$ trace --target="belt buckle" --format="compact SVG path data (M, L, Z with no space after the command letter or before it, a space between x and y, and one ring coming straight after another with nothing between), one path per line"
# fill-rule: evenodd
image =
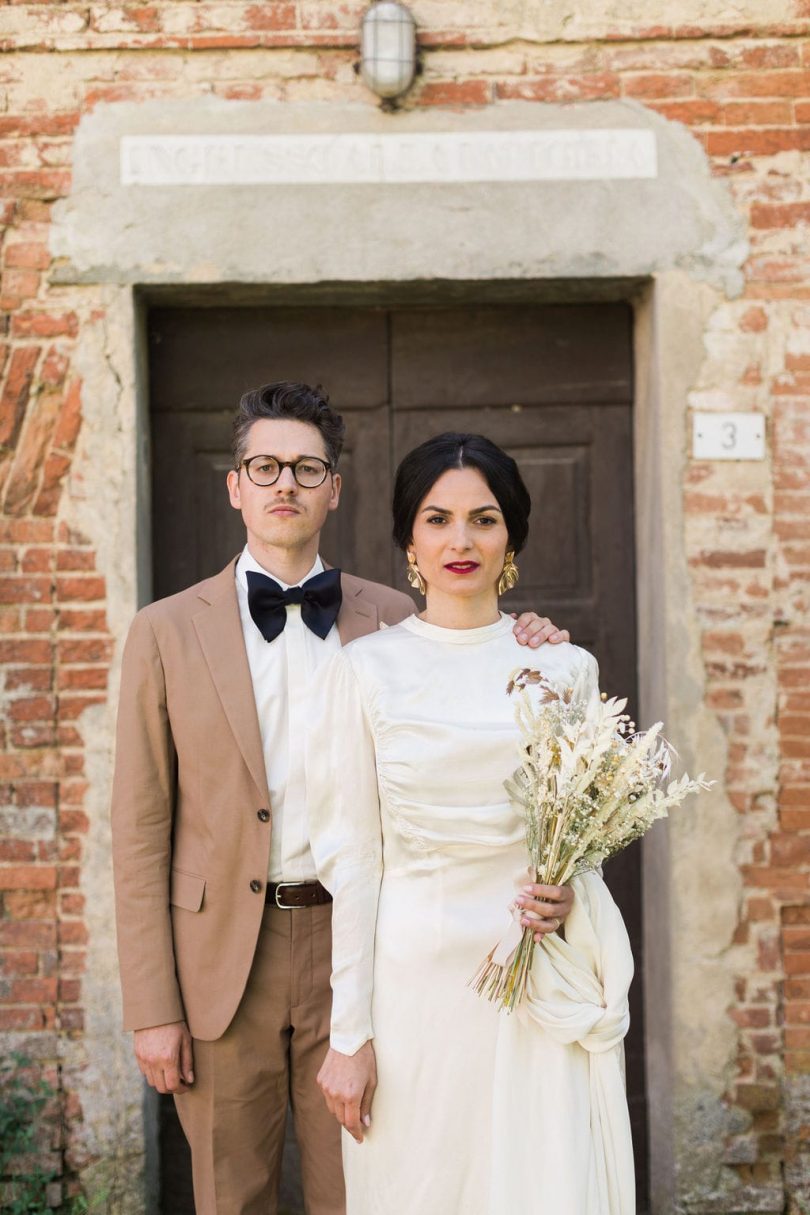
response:
M280 909L297 909L297 905L280 902L279 893L282 887L299 887L311 884L306 881L295 881L293 882L283 882L277 884L274 896L276 906Z

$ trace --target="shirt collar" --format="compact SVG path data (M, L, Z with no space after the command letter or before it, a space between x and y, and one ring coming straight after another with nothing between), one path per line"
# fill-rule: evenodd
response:
M236 577L238 585L247 592L247 582L246 575L248 571L252 571L263 574L272 578L286 591L292 585L300 586L316 575L323 572L325 567L321 558L318 554L312 567L300 582L293 584L287 584L275 574L261 566L255 559L246 545L236 564Z

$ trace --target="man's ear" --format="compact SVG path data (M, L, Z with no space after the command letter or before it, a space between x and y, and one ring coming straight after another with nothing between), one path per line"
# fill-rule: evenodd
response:
M226 481L227 485L230 503L234 509L241 510L240 481L238 472L232 469L228 472Z
M340 473L334 473L332 477L332 493L329 504L329 510L332 511L337 508L339 501L342 484L342 479Z

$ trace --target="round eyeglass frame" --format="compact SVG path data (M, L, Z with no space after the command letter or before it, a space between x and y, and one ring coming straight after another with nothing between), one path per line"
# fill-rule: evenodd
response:
M236 470L238 472L243 467L252 483L262 488L269 488L277 482L285 468L290 468L297 484L303 488L317 488L322 485L332 468L332 464L319 457L300 457L295 461L280 461L274 456L267 454L258 454L241 461ZM278 473L271 481L257 482L251 474L251 464L262 460L275 462L278 468ZM323 466L323 475L320 480L313 484L306 484L299 478L297 470L299 465L304 463L316 463Z

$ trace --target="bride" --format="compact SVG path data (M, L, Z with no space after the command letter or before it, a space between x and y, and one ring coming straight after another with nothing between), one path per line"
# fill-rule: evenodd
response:
M509 922L510 908L532 923L523 826L502 785L518 764L517 729L505 688L514 668L525 665L508 617L498 611L498 596L518 578L515 560L527 537L530 500L516 463L482 436L448 433L429 440L406 456L397 473L393 505L395 541L406 553L410 579L427 597L423 613L351 644L332 658L318 695L317 750L308 766L312 842L321 881L334 894L331 1046L318 1078L330 1109L342 1124L348 1215L631 1215L634 1207L632 1150L623 1078L623 1048L632 962L624 924L599 874L574 878L575 902L563 929L536 950L528 998L511 1016L474 994L468 982ZM566 643L532 654L533 666L584 698L598 694L596 661L588 652Z

